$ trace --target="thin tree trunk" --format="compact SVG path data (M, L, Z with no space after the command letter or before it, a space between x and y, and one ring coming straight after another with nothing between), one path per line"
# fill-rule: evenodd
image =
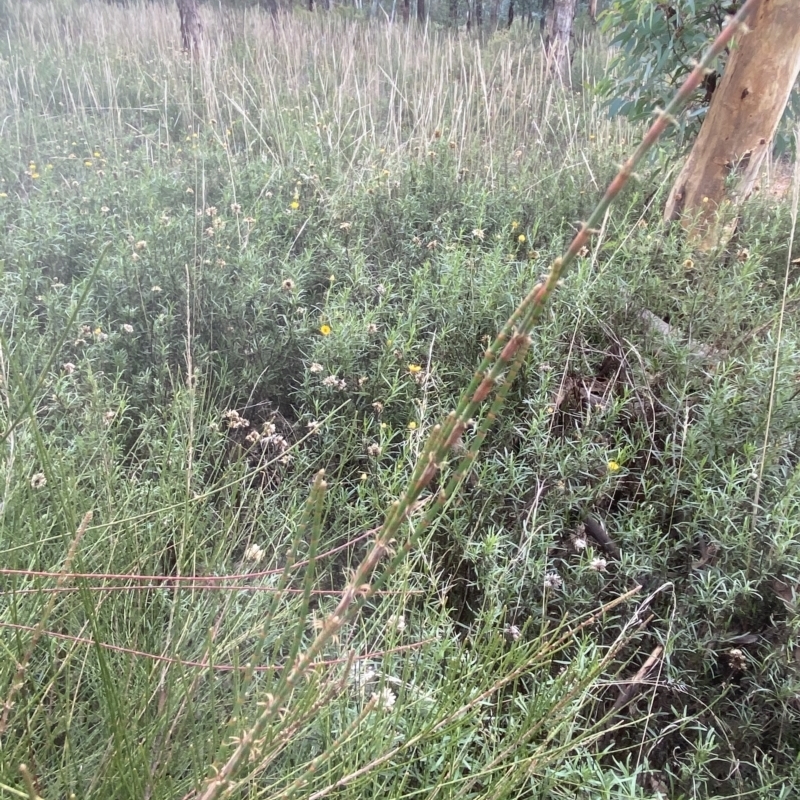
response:
M497 27L497 23L498 19L499 11L500 0L493 0L490 10L490 30L494 31Z
M403 0L402 14L403 18L403 22L407 24L409 22L410 14L410 0Z
M480 31L482 26L483 18L483 9L482 0L475 0L475 22L476 28Z
M418 23L423 24L425 23L426 12L425 7L425 0L417 0L417 19Z
M540 33L545 42L545 48L548 49L548 42L546 38L546 31L550 23L547 21L552 19L554 0L542 0L542 13L540 17ZM529 19L533 18L529 10Z
M449 14L452 25L458 26L458 0L449 0Z
M598 5L598 0L589 0L588 7L588 12L591 20L594 25L597 21Z
M199 55L202 42L203 28L202 22L199 15L197 0L177 0L177 4L180 17L180 28L182 40L182 46L184 50L191 53L196 56Z
M578 0L551 0L545 19L545 45L549 68L552 74L566 84L570 84L571 72L571 44L573 24Z
M739 39L716 89L708 112L689 157L671 190L664 213L665 220L680 219L694 241L703 249L714 248L733 227L721 229L719 212L743 201L754 191L764 159L769 152L774 134L800 70L800 11L797 0L763 0L749 22L751 32Z
M507 27L510 29L512 25L514 17L514 4L513 0L510 0L509 4L508 11Z

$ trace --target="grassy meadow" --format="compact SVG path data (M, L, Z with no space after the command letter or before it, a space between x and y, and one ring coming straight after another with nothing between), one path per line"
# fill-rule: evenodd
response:
M571 90L548 81L537 35L521 26L478 41L465 34L354 19L348 12L270 16L259 10L202 6L207 49L197 61L181 52L175 4L110 5L92 0L0 1L0 681L0 796L11 798L112 798L431 799L791 798L800 793L800 346L798 260L792 197L752 199L727 250L699 256L660 217L680 160L676 142L661 144L613 208L533 334L528 357L460 490L430 524L418 525L435 482L378 566L372 594L349 617L330 622L350 579L425 448L426 437L456 404L490 341L589 213L644 130L610 118L591 88L611 60L600 34L580 35ZM480 433L482 417L453 446L451 468Z

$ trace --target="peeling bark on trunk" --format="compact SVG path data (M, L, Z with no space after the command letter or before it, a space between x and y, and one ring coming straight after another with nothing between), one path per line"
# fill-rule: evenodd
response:
M576 10L577 0L553 0L548 8L544 19L545 31L545 46L550 72L566 84L570 84L571 60L571 44L573 24Z
M199 14L197 0L177 0L177 4L180 17L180 26L182 41L182 46L184 50L191 53L196 56L199 55L202 41L203 27Z
M800 70L800 11L797 0L763 0L750 21L751 32L738 40L715 92L706 118L688 159L671 190L664 213L665 221L680 219L693 241L702 249L711 249L732 232L735 223L722 229L719 221L728 209L743 201L756 189L761 167L770 150L772 139Z

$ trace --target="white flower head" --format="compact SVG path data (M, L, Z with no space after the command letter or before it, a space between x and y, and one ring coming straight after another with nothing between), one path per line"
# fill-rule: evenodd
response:
M346 389L346 382L334 375L327 375L322 381L322 385L329 388L337 389L342 391Z
M562 588L563 584L563 579L556 571L547 572L544 578L544 586L546 590L556 591Z
M397 698L393 691L387 687L383 687L378 693L373 693L372 699L376 704L376 708L386 710L390 710L394 707Z
M387 628L396 630L398 632L403 632L406 627L406 621L405 616L401 614L397 615L393 614L388 618L387 623Z
M247 548L244 555L245 560L257 564L263 560L264 556L264 551L258 544L252 543Z
M507 625L504 630L504 634L507 640L514 642L518 641L521 637L521 632L520 628L516 625Z

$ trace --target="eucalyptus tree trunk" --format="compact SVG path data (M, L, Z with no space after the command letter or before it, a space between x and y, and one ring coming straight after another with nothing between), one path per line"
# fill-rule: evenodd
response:
M546 12L544 21L545 27L545 46L550 73L566 84L570 84L571 70L571 45L573 25L577 4L577 0L551 0Z
M180 26L182 41L182 46L184 50L191 53L196 56L199 55L202 41L203 27L198 10L198 4L197 0L177 0L177 4L180 17Z
M663 216L669 221L679 219L697 245L704 249L716 246L732 231L735 224L725 212L743 201L756 189L760 171L800 69L800 5L797 0L763 0L749 21L751 32L740 38L727 63L722 78L715 91L705 120L687 161L671 190ZM726 217L729 224L722 226Z
M597 14L598 0L589 0L588 7L588 12L592 23L597 23Z

